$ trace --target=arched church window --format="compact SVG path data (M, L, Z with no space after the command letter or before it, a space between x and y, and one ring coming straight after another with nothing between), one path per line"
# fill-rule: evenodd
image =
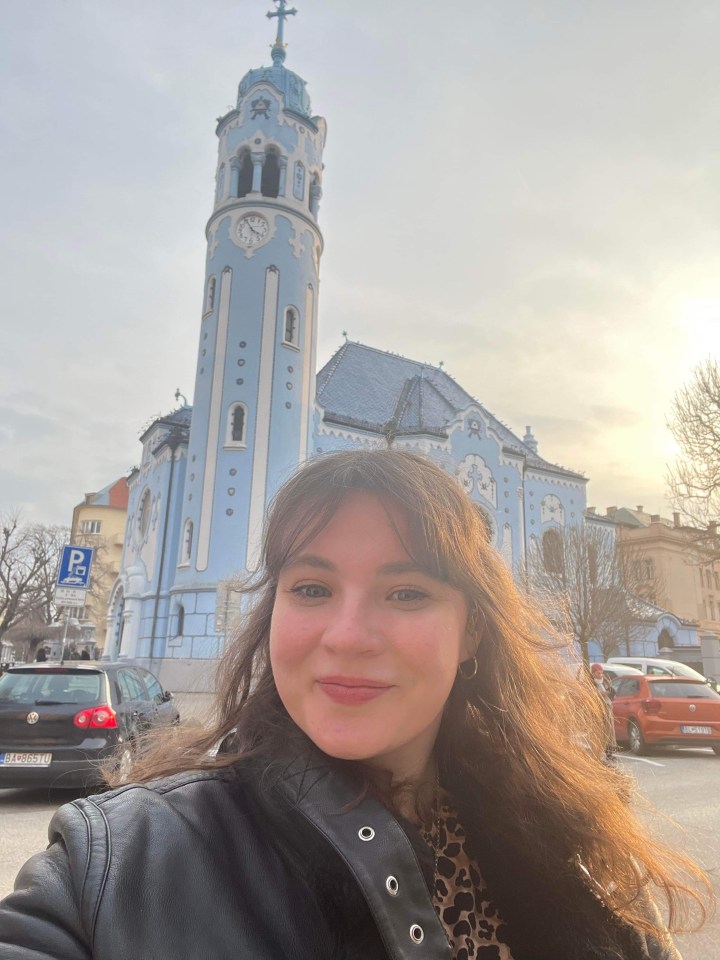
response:
M269 149L266 154L262 170L261 187L261 192L263 196L270 197L278 197L279 192L280 172L280 166L278 162L278 155L276 150Z
M205 313L211 312L214 308L216 285L216 279L213 275L208 281L206 294Z
M184 526L181 553L180 563L185 564L189 563L192 551L193 535L193 520L187 519Z
M297 346L299 341L298 313L294 307L289 307L285 310L284 333L283 339L284 343Z
M235 403L230 408L228 418L226 444L229 446L244 447L246 443L247 415L247 409L244 403Z
M552 529L547 531L543 534L542 541L542 550L543 564L546 572L555 575L562 575L564 572L564 564L563 541L561 533L557 529Z
M151 513L151 494L149 489L146 489L142 497L139 509L137 515L139 533L142 539L147 535L150 523Z
M253 166L249 151L245 151L241 156L241 160L239 172L238 185L238 197L244 197L252 191L253 171Z

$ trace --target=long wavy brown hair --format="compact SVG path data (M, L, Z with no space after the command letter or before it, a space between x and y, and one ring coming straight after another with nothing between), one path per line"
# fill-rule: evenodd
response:
M227 766L251 755L286 756L289 748L304 749L307 743L285 710L275 686L268 654L269 633L278 577L282 569L326 526L349 491L366 491L381 499L391 520L403 516L409 532L408 554L430 575L463 592L468 606L468 624L477 641L477 672L469 681L458 677L447 702L436 749L441 782L454 799L470 840L479 840L489 821L495 834L520 855L536 889L552 889L560 906L574 909L571 890L581 871L615 916L645 931L662 934L659 920L647 909L647 891L666 900L670 930L702 922L713 893L705 875L691 860L655 839L631 808L632 784L626 776L603 763L606 728L602 704L589 683L568 667L566 647L525 592L521 592L504 561L488 542L485 520L458 484L436 464L405 451L380 450L334 453L308 461L278 492L267 517L260 570L244 590L256 598L220 662L215 718L208 728L185 730L142 753L130 774L137 783L178 772ZM365 789L369 788L361 765L326 758L328 763L354 769ZM107 771L109 784L121 782L117 772ZM392 791L384 798L392 806Z

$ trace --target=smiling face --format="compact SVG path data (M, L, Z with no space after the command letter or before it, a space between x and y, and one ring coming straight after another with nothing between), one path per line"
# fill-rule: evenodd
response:
M397 534L380 499L365 492L352 492L345 498L330 521L280 573L270 629L270 658L277 690L291 718L322 751L336 758L369 761L392 772L396 779L421 776L428 763L459 662L473 655L466 636L467 606L462 593L422 571L409 555L400 538L410 542L402 515L393 518L401 535Z

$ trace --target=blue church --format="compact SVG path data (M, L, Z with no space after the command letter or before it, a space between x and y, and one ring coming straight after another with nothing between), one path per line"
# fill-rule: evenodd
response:
M320 372L316 371L319 271L324 242L319 220L326 122L312 111L304 80L286 67L285 20L296 12L282 0L275 0L277 27L271 66L250 70L240 82L236 107L219 119L216 187L207 228L207 253L193 407L185 405L152 423L143 434L141 462L129 477L129 508L122 568L111 599L105 656L130 658L151 666L169 689L202 695L211 689L214 669L239 608L238 582L255 569L264 514L276 489L306 458L336 450L394 445L433 457L459 482L483 512L491 539L512 569L521 570L534 541L541 542L545 533L582 520L586 506L586 477L544 459L529 426L521 439L441 369L347 339Z

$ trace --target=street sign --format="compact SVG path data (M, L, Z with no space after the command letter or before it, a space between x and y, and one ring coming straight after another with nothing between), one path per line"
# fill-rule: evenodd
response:
M57 588L74 588L79 591L87 590L89 586L91 568L94 549L72 545L64 546L57 579Z
M81 588L67 587L55 587L55 603L59 606L83 607L86 602L87 591Z

